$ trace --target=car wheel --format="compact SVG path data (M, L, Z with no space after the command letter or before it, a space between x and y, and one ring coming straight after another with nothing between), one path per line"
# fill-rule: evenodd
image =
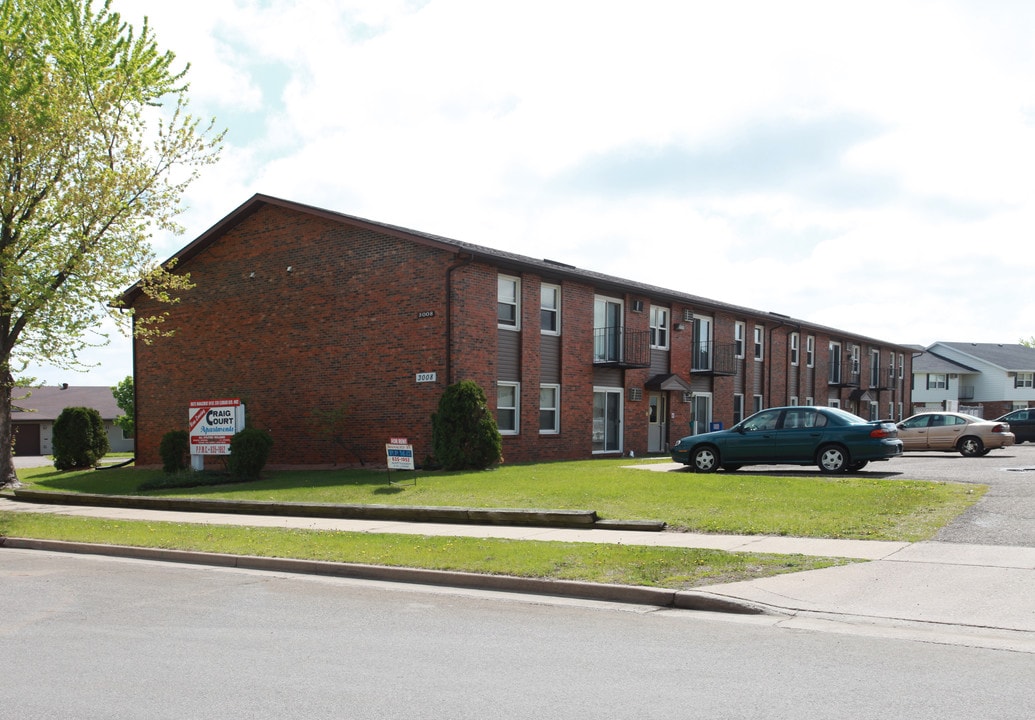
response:
M848 465L848 472L857 472L864 468L868 463L868 461L854 461Z
M821 472L828 474L835 474L845 472L849 465L849 457L847 451L844 447L837 445L829 445L821 447L817 454L816 462Z
M695 472L704 473L715 472L719 465L719 459L717 451L711 447L706 446L695 449L691 456L691 466Z
M982 455L984 450L983 442L978 437L968 436L960 440L957 447L958 451L965 457L976 457Z
M722 469L727 472L735 472L739 470L742 466L739 464L728 463L722 465Z

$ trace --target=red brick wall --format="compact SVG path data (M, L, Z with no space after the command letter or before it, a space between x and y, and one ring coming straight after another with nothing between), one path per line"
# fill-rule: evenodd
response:
M259 209L183 266L196 285L172 310L167 324L177 335L146 345L136 342L137 436L138 462L143 465L160 463L156 449L164 432L186 428L187 404L192 399L239 397L247 404L248 424L271 431L274 441L270 464L355 463L353 454L319 437L313 426L311 409L346 407L352 428L346 443L366 463L383 463L386 434L409 437L419 460L430 451L430 417L445 386L445 277L453 255L306 214L262 205ZM416 372L438 371L438 383L415 383ZM139 313L148 313L149 301L138 302ZM434 311L434 317L418 319L418 312Z

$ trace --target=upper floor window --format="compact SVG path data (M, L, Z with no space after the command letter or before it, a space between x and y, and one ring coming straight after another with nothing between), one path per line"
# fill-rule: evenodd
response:
M841 354L842 348L840 343L831 341L829 345L829 384L841 384L842 362Z
M708 317L695 315L693 319L694 347L692 358L692 370L712 370L712 318Z
M763 360L764 356L764 327L760 326L754 326L754 358L757 362Z
M814 367L815 363L815 336L807 336L806 341L806 363L807 367Z
M927 374L927 389L947 389L947 378L946 374L932 373Z
M735 336L734 340L735 348L735 357L739 359L745 357L746 325L746 323L742 321L737 321L735 324Z
M520 278L501 275L498 278L498 326L507 329L519 329L520 307Z
M668 349L669 345L668 332L669 334L669 309L656 306L651 306L650 313L650 343L652 348L663 349Z
M541 332L545 334L560 334L560 311L561 291L560 286L544 284L541 287Z
M789 335L789 348L790 362L792 366L797 366L799 363L799 333L794 332Z
M879 349L870 349L870 387L879 387L880 365L880 353Z
M1015 388L1032 388L1035 384L1035 373L1029 372L1018 372L1015 377Z
M904 354L900 353L898 356L898 378L901 379L904 377Z
M860 374L861 370L860 347L857 345L850 345L851 361L851 373L854 378L858 378Z
M619 300L598 296L594 300L594 362L614 362L622 360L623 303Z

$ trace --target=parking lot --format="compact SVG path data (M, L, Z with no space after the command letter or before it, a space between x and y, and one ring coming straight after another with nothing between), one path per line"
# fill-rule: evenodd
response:
M989 489L978 503L937 534L935 541L992 545L1010 545L1035 547L1035 444L1026 443L992 451L984 457L963 457L957 452L915 452L884 462L871 463L853 476L862 478L940 481L970 483L987 485ZM740 471L756 474L789 475L820 475L817 467L791 468L784 466L752 466Z

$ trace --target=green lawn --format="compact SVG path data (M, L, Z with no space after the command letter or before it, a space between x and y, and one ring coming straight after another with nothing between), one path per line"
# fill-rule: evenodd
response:
M925 540L981 497L985 486L815 474L758 476L745 473L696 474L687 472L655 472L630 467L629 459L618 459L503 466L491 471L454 473L438 472L411 474L393 473L393 479L408 481L389 484L385 470L270 471L258 482L138 492L141 483L164 477L162 472L127 468L93 471L59 472L50 467L19 471L21 481L32 489L111 494L134 494L298 502L595 510L602 519L664 520L671 529L698 532L911 541Z
M917 541L926 538L977 500L986 489L982 486L808 474L804 476L754 476L747 473L700 475L684 472L656 472L629 468L630 460L598 460L532 465L508 465L486 472L417 474L393 473L393 485L384 471L354 470L267 472L259 482L137 492L141 483L166 478L161 472L129 468L64 472L45 467L18 471L22 482L31 489L72 492L315 502L596 510L602 518L663 520L678 531ZM852 561L834 558L598 544L334 532L114 520L0 511L0 536L37 538L423 568L682 589L832 566Z

